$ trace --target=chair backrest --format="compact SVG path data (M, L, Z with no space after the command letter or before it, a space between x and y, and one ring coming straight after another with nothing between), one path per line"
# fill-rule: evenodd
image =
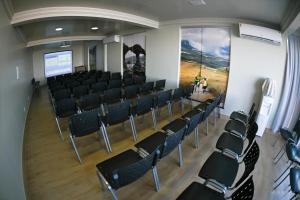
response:
M106 116L106 120L107 124L112 125L120 123L125 121L129 119L130 115L130 101L125 101L123 102L111 105L108 106Z
M141 84L145 83L146 79L146 77L144 76L135 75L134 77L133 75L134 83L137 84Z
M73 91L73 88L80 86L80 82L78 81L70 81L66 83L66 86Z
M73 88L73 94L75 98L80 98L80 97L88 94L89 92L89 88L87 86L83 85Z
M101 106L101 102L100 97L96 94L89 94L91 95L87 95L80 98L79 102L79 106L82 111L90 110L96 108L100 107Z
M71 93L70 90L66 89L60 89L62 90L55 91L53 95L53 99L54 97L55 101L59 101L63 99L69 98L71 97Z
M110 72L108 71L106 72L102 72L102 74L100 78L101 80L105 80L106 81L110 80Z
M260 152L259 147L256 141L252 144L252 145L250 149L247 153L243 159L243 161L245 165L244 173L243 174L239 180L235 185L236 187L242 183L252 172L254 169L259 157Z
M124 72L123 74L123 78L124 80L127 79L133 79L133 75L127 72Z
M69 98L67 99L63 99L55 103L55 108L56 116L61 117L68 117L76 113L77 111L77 109L76 104L74 99Z
M161 150L160 158L167 156L170 153L174 150L183 139L187 126L183 127L175 133L168 134L168 135L165 140L164 144Z
M245 183L241 186L231 195L231 199L234 200L252 200L254 195L254 187L253 176L250 176Z
M150 112L153 107L154 109L154 97L151 95L147 95L149 96L144 96L138 99L137 98L136 109L135 111L137 115L140 115Z
M161 107L165 105L167 105L167 103L171 101L172 95L172 90L166 90L168 91L163 91L158 93L156 96L156 105L157 107Z
M189 135L197 126L201 120L202 116L203 118L204 113L203 111L193 110L190 111L184 115L183 116L187 121L187 129L185 135Z
M104 91L103 100L103 102L108 103L108 104L118 102L120 101L122 96L121 92L121 88L112 88L114 89L109 89Z
M119 72L114 72L116 73L112 73L111 76L111 80L121 80L121 73Z
M192 94L194 91L194 86L192 85L190 85L184 88L185 94L185 98L189 98Z
M140 89L140 93L144 94L151 93L149 92L153 91L154 87L154 82L146 82L148 83L143 83L145 84L141 85Z
M129 184L135 181L141 177L149 170L152 168L154 160L155 160L159 152L155 151L143 158L141 156L141 159L127 166L117 169L113 170L112 177L113 175L111 186L115 189L117 189L121 187Z
M99 114L97 110L92 110L94 111L89 111L83 112L79 114L74 115L70 118L69 123L69 128L72 135L78 137L84 136L95 132L99 130L101 125L100 122L100 118Z
M246 153L252 144L256 136L256 134L258 130L258 126L256 122L255 122L251 124L247 131L247 136L246 136L248 140L248 144L245 150L244 149L244 153Z
M83 85L88 85L86 86L91 87L95 82L96 84L96 79L95 78L91 78L83 81Z
M123 79L125 80L123 81L125 86L134 85L134 81L133 78L125 78L127 79Z
M182 88L176 88L173 93L172 98L172 100L179 100L179 99L184 97L184 89Z
M105 82L98 82L94 84L91 86L91 88L93 93L101 93L105 90L107 89L107 83Z
M122 82L121 79L117 79L115 80L110 80L108 86L109 89L114 88L120 88L122 86Z
M250 126L254 123L255 123L257 115L257 111L256 113L255 109L249 117L248 122L249 127Z
M165 87L166 80L165 79L163 80L159 80L155 82L155 89L158 90L163 90Z
M127 99L136 98L138 94L139 90L139 86L137 85L133 85L125 87L124 94L125 98Z
M204 118L206 119L208 117L215 107L215 104L211 103L207 105L205 111Z

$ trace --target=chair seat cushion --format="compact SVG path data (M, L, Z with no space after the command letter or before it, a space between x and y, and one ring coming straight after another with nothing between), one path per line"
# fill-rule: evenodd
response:
M196 115L199 114L200 111L199 111L195 109L192 110L188 112L181 117L186 118L191 118Z
M223 184L227 187L232 186L238 171L238 166L239 166L238 162L234 159L226 156L219 152L215 152L211 154L211 155L206 161L201 169L199 173L199 176L205 179L213 179Z
M61 112L59 117L62 118L66 118L71 116L77 113L77 111L73 110L68 110L70 111L66 111L62 113Z
M294 136L293 136L292 132L286 129L280 129L280 133L282 137L286 140L290 139L294 140Z
M141 157L140 157L138 153L130 149L115 156L96 165L97 169L101 172L107 181L111 184L112 184L113 180L113 174L114 170L127 166L133 163L137 162L143 158Z
M235 120L241 121L246 124L248 120L248 116L244 113L238 112L232 112L230 116L230 119Z
M293 193L298 193L296 194L300 193L300 169L298 168L291 168L290 171L290 181L291 189Z
M163 127L162 126L162 130L166 131L169 130L173 132L177 132L181 130L186 127L186 123L187 124L185 120L183 119L178 118L174 120L168 124Z
M226 125L225 128L226 131L229 132L235 133L243 137L245 137L246 133L246 127L242 122L234 120L229 120Z
M178 200L223 200L225 199L223 194L216 191L207 187L201 183L193 182L193 183L189 185L190 186L186 188L177 199Z
M227 132L224 132L219 138L216 145L216 148L220 150L228 149L234 152L240 156L242 154L243 146L243 141L242 139L231 134Z
M150 154L157 149L161 149L161 148L165 141L166 135L167 137L166 133L161 132L157 132L155 133L141 141L135 145L138 148L142 148L148 152Z

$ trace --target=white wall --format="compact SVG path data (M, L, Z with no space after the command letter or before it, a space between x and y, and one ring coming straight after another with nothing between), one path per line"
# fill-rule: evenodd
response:
M57 47L59 48L44 48L38 47L34 49L33 54L33 68L34 76L36 80L41 81L41 84L45 84L45 73L44 58L44 54L47 53L58 51L61 51L72 50L73 54L73 67L82 66L84 65L84 48L83 43L78 43L80 44L75 44L73 45L69 48L63 48Z
M122 72L122 42L120 42L118 43L115 42L107 44L107 71L114 72Z
M104 71L104 45L102 41L87 41L89 42L84 42L84 56L83 54L84 60L84 65L87 66L88 66L88 54L89 46L97 45L96 64L96 69Z
M258 104L260 100L262 79L268 77L277 81L277 90L274 107L268 125L270 127L275 114L281 92L285 65L286 47L285 43L280 46L276 46L262 42L239 38L237 35L238 31L238 26L234 24L232 28L231 47L231 63L227 96L223 113L228 116L233 110L249 110L252 103L254 101ZM167 79L167 88L173 88L177 86L179 79L179 64L180 55L179 51L180 39L180 27L186 24L171 24L169 25L163 25L157 30L151 30L146 32L146 76L150 79ZM206 21L205 25L210 25ZM211 25L216 25L215 21ZM194 21L192 26L195 26Z
M32 53L31 49L26 49L23 41L19 38L6 15L2 4L0 2L0 44L1 48L0 59L0 122L0 175L1 179L0 188L0 200L21 200L26 199L25 195L23 179L22 155L23 147L23 142L25 122L32 92L31 81L33 77L32 64ZM20 79L16 80L16 66L18 66L20 70Z

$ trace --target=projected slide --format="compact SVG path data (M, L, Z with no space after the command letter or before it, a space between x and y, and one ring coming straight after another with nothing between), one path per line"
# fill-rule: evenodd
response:
M72 73L72 51L63 51L59 52L49 53L44 55L45 69L45 75L46 77L50 77L64 74L71 73Z

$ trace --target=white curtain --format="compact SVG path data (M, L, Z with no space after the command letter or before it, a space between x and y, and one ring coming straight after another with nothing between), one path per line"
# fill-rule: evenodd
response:
M273 132L278 132L280 128L286 128L290 130L293 129L294 126L299 117L300 109L300 38L296 36L292 35L288 37L288 45L287 56L286 69L284 83L283 90L280 102L272 127Z

